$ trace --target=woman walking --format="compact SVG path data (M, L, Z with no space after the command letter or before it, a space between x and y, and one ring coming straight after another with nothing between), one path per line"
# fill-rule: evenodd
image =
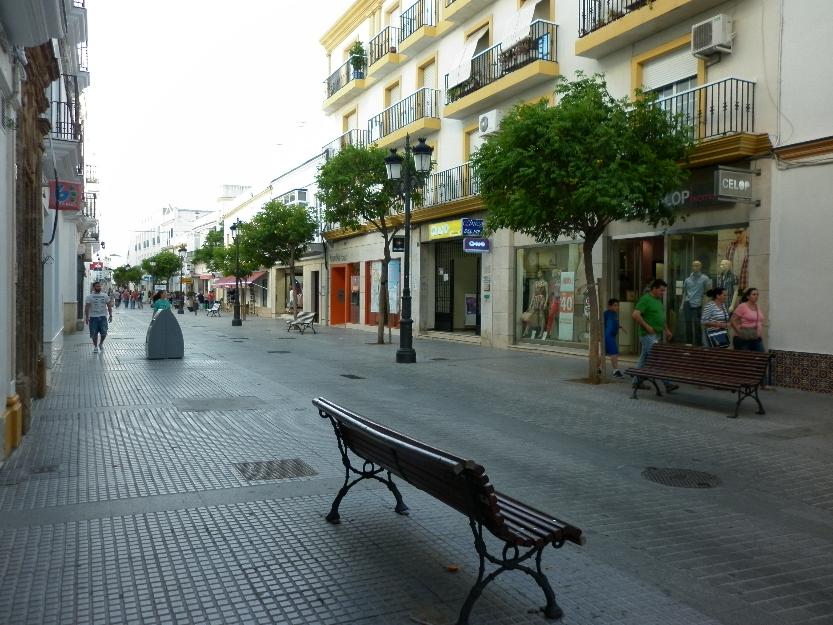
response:
M158 292L153 295L153 302L152 306L154 317L160 310L169 310L172 308L171 303L166 296L166 291L163 290Z
M764 316L758 305L759 293L756 288L750 287L743 293L741 302L734 311L730 321L735 333L733 340L734 349L761 352L765 352L762 337L762 331Z
M703 345L710 347L729 348L729 340L728 333L730 316L726 306L727 292L722 288L714 288L707 291L706 295L713 299L704 306L701 317L701 325L703 329Z

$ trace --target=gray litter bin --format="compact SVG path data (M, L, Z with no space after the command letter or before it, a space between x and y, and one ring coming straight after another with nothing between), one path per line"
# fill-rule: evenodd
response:
M146 359L182 359L184 355L184 341L180 326L175 316L169 308L157 313L151 322L146 335Z

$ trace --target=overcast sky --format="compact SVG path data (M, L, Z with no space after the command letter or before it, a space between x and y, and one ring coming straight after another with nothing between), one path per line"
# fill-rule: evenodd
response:
M107 251L124 255L136 216L169 204L180 207L214 209L223 184L250 184L259 187L290 168L314 156L331 137L321 107L324 99L323 82L327 73L325 52L318 40L353 0L292 3L287 0L143 0L140 4L119 0L87 0L89 61L91 85L86 92L88 109L85 140L85 161L96 166L102 189L97 204Z

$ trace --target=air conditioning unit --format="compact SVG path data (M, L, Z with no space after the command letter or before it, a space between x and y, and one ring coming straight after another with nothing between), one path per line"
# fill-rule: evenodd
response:
M732 17L724 14L719 14L705 21L692 25L691 51L694 56L707 56L719 52L732 53L733 27Z
M503 112L497 109L483 113L479 117L479 130L481 135L486 135L491 134L497 131L503 116Z

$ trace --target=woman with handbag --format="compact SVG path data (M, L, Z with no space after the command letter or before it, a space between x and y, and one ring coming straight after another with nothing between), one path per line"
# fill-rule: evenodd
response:
M719 287L708 290L705 294L713 300L703 307L701 318L701 324L703 328L703 344L708 347L719 348L728 348L730 344L728 333L730 316L726 306L727 293L725 289Z
M734 311L731 320L731 325L735 332L733 343L734 349L761 352L765 352L762 337L762 331L764 316L758 305L759 294L757 289L750 287L743 292L741 302Z

